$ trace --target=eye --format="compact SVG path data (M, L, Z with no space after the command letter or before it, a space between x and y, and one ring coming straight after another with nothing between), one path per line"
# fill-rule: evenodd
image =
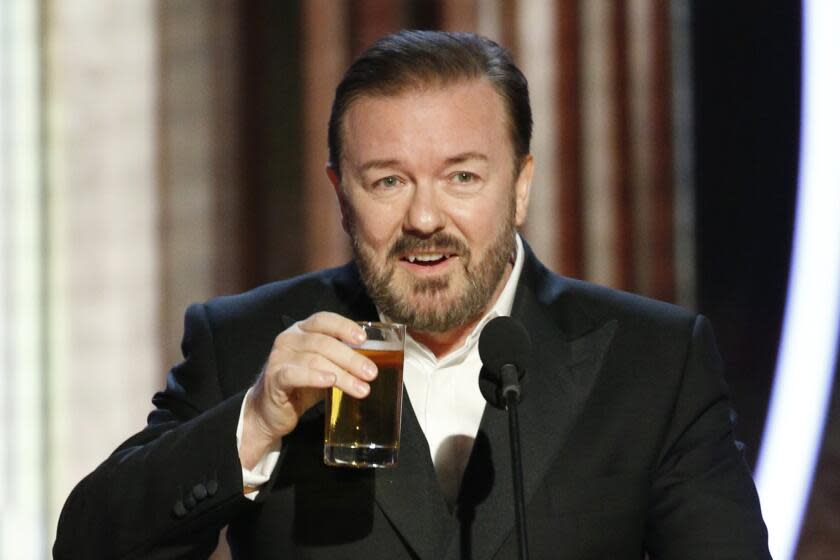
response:
M388 189L396 187L403 183L399 177L391 175L380 179L373 183L373 188L381 188Z
M475 182L477 180L477 176L473 173L465 171L460 171L455 173L452 177L453 182L463 184L467 184Z

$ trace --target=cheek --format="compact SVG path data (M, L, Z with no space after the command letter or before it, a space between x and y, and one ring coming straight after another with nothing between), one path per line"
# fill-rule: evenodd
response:
M400 230L400 222L394 219L395 212L390 209L375 205L366 206L361 205L355 213L355 224L356 234L362 243L379 254L388 250L393 243Z
M454 205L450 208L449 213L452 222L461 236L466 238L473 250L481 251L482 247L489 245L495 240L499 232L507 224L510 205L508 201L486 200L473 200L458 205Z

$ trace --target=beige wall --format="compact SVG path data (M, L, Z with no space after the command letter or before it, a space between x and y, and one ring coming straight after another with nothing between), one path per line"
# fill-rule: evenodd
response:
M46 269L47 400L48 510L49 526L53 532L58 510L72 487L130 434L141 427L150 408L149 395L159 386L160 358L156 335L160 325L158 306L160 296L155 118L157 113L156 16L153 3L91 0L76 2L46 2L43 14L44 44L45 193Z

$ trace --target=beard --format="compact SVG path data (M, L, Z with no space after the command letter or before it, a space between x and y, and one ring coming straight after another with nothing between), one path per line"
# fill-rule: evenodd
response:
M384 265L377 264L374 251L362 242L351 219L349 227L355 260L368 293L381 313L391 321L402 323L414 331L436 333L445 332L479 318L486 310L502 278L515 250L514 204L511 204L505 221L498 235L481 258L476 258L464 241L448 233L440 232L424 237L403 233L394 243L388 252ZM403 282L398 278L397 261L408 251L424 251L457 254L460 262L455 264L462 267L461 274L456 270L435 278L417 278L404 271L399 275L407 277Z

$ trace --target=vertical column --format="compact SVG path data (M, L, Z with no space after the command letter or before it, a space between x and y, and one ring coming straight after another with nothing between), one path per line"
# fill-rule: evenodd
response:
M218 293L231 293L241 291L248 286L249 263L244 263L245 253L243 247L249 236L250 221L245 218L245 193L247 188L244 184L242 170L241 145L240 84L241 80L239 68L243 57L239 38L240 18L238 3L233 0L223 0L211 3L213 16L210 26L212 63L208 90L211 96L212 108L212 142L211 150L214 200L213 211L214 222L212 244L215 248L214 291Z
M585 209L582 202L580 88L580 11L578 0L558 0L556 41L558 57L557 70L557 93L556 97L557 123L556 151L557 157L557 195L556 217L557 246L556 255L559 273L574 277L582 277L584 272L583 227Z
M631 177L635 215L635 277L638 291L655 298L673 301L675 296L674 235L673 137L671 112L670 27L668 4L652 0L633 0L628 3L628 46L630 127L627 145L631 159Z
M635 272L637 263L634 242L636 235L634 218L636 207L634 188L630 175L630 167L631 139L629 125L628 80L628 68L626 52L628 48L627 15L627 1L623 0L614 3L608 16L610 33L605 38L610 53L609 57L612 79L610 97L612 121L609 126L609 143L605 147L613 161L612 173L609 179L609 187L615 200L612 209L612 218L614 222L614 236L612 241L613 277L612 285L623 290L636 290Z
M520 56L520 31L523 26L520 21L521 18L520 13L522 9L521 4L537 4L539 3L517 0L508 0L500 3L501 17L500 44L504 45L520 63L524 61Z
M240 56L236 66L240 98L238 107L240 159L239 172L241 183L236 190L240 197L243 219L241 223L239 241L240 268L245 288L288 277L304 271L307 250L305 223L311 218L304 210L304 107L307 102L302 84L302 44L306 31L302 24L302 12L309 2L279 2L272 0L254 0L237 3L239 36L238 47Z
M312 270L340 264L349 257L349 244L341 227L340 213L336 197L325 173L325 166L328 160L327 139L327 125L335 88L343 72L346 61L346 40L344 5L326 0L312 0L303 5L304 30L303 57L304 138L304 167L303 172L304 182L303 205L306 248L305 265L307 269Z
M653 2L651 9L651 41L652 94L649 98L654 156L652 163L651 186L651 208L650 235L654 260L651 264L652 273L650 294L656 298L672 302L675 298L674 227L674 211L672 109L671 95L672 87L670 49L670 21L669 4L664 2Z
M502 32L503 24L507 24L502 19L502 6L494 0L477 0L476 32L493 40L500 44L505 45L502 36ZM509 4L507 2L502 5Z
M585 275L587 279L603 284L611 285L615 279L614 264L614 240L616 236L616 225L614 220L616 200L611 182L615 176L614 129L617 117L613 100L614 91L613 51L610 47L611 39L610 15L615 7L613 3L602 0L592 0L581 4L581 108L583 205L586 209L584 219L584 252L586 256Z
M671 0L670 23L671 81L672 101L672 126L674 185L674 255L675 299L678 304L691 308L696 307L696 277L697 273L695 239L694 155L695 151L693 113L694 101L693 96L691 38L690 0Z
M38 3L22 1L0 2L0 493L2 504L0 515L0 558L46 558L48 537L47 486L45 479L47 471L46 427L43 415L45 404L43 289L44 285L43 236L42 116L40 11Z
M357 56L365 49L384 34L399 30L404 19L402 2L393 0L367 0L363 2L351 2L346 8L350 25L345 28L346 47L350 48L346 63L350 63L349 59ZM338 72L343 72L343 66ZM429 7L428 3L425 7Z
M236 52L235 21L229 2L209 3L200 0L185 0L177 2L160 2L155 23L159 26L159 87L155 92L160 111L150 116L157 125L157 160L150 163L160 172L158 182L160 235L161 341L164 363L170 365L180 359L179 345L185 308L192 302L204 300L223 291L235 291L240 285L237 266L239 229L239 191L237 187L237 152L236 73L230 57Z
M651 262L656 258L651 241L651 212L652 194L651 177L656 148L653 144L652 108L651 98L653 94L652 78L651 31L651 0L632 0L628 2L627 17L627 63L630 69L628 87L630 118L628 150L630 158L630 179L633 186L634 200L634 223L635 227L634 250L637 262L635 282L637 291L647 294L651 294L652 274Z
M531 150L536 162L535 173L531 189L529 215L525 230L526 236L536 252L549 268L557 269L555 245L557 240L555 207L557 171L554 146L556 125L555 112L555 73L554 3L521 2L517 16L519 58L520 66L528 79L534 122L534 131Z
M476 0L444 0L442 8L442 20L441 29L448 31L470 31L475 32L477 28L479 15L479 2Z
M159 303L155 127L156 102L155 15L152 3L109 0L83 0L75 2L45 2L46 67L48 272L49 278L46 322L49 329L48 363L49 487L50 530L54 530L57 514L71 488L129 434L141 428L150 407L149 397L159 385L160 365L157 337Z

